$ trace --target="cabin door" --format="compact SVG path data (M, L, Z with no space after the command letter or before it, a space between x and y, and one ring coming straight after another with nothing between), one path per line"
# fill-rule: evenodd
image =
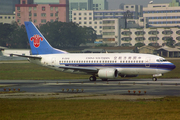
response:
M150 67L150 58L146 58L145 61L145 67Z
M55 65L56 61L56 59L54 58L51 59L51 64L54 65Z

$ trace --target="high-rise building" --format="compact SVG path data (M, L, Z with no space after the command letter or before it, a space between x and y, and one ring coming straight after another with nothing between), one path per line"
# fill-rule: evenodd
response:
M34 0L34 4L59 4L59 0Z
M0 0L0 23L8 23L11 24L14 20L15 22L15 4L19 4L20 2L20 0Z
M69 0L69 20L72 21L72 11L75 10L92 10L93 8L92 4L93 6L92 0Z
M105 0L93 0L93 10L108 10L108 2Z
M59 0L59 4L46 4L47 2L47 0L46 0L44 4L28 4L28 0L21 0L20 4L16 4L15 6L16 16L16 21L17 21L19 25L24 24L24 21L32 21L35 25L44 24L49 21L50 22L59 21L64 22L68 22L69 20L69 13L68 0Z
M15 10L15 4L19 4L20 2L20 0L0 0L0 14L3 15L1 14L6 15L4 14L8 15L6 14L12 14L10 15L14 14Z
M172 0L172 2L171 3L161 4L148 4L148 6L143 8L143 16L148 18L149 20L149 25L152 27L157 27L161 26L159 27L174 26L179 26L180 24L180 11L179 0Z
M72 21L72 11L75 10L107 10L108 8L108 2L105 0L69 0L69 20Z

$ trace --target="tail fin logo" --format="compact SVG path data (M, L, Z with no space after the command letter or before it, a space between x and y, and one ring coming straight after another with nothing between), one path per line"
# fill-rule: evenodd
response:
M43 41L43 38L36 34L37 35L35 35L29 39L32 41L33 41L34 47L37 48L40 46L40 41Z

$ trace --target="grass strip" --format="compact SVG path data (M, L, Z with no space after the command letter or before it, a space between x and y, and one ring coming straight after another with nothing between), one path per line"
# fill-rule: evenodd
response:
M133 101L115 100L70 100L48 99L0 99L0 119L5 120L13 119L24 120L24 119L29 120L36 119L41 120L39 119L48 120L85 120L140 120L162 120L160 119L169 120L178 120L180 117L180 97L165 97L165 98L149 100L137 100Z

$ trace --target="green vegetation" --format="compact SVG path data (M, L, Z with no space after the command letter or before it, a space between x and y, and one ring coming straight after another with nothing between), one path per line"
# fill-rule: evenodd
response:
M97 36L96 37L96 32L93 28L89 27L82 27L75 23L69 22L69 23L54 21L56 22L47 22L46 24L40 25L39 29L42 33L47 39L52 46L56 48L69 47L75 47L80 45L81 43L94 42ZM15 22L11 24L4 24L0 23L0 46L11 48L21 48L26 49L24 48L29 48L28 39L26 32L25 25L17 26L19 25Z
M92 120L125 120L123 119L132 120L162 120L160 119L169 120L178 120L180 117L180 97L166 97L166 98L150 100L137 100L133 101L115 100L70 100L48 99L0 99L0 114L1 112L0 119L3 120L11 120L9 119L16 120L31 120L35 119L40 120Z
M46 80L63 79L80 79L89 78L88 76L76 74L71 74L58 71L57 71L44 67L35 64L29 63L6 63L4 64L0 64L0 79L3 80L16 80L20 79L25 80Z
M141 42L135 44L136 47L141 47L146 45L143 43L139 43Z
M50 68L43 67L35 64L29 63L8 63L4 64L0 64L0 80L20 80L18 79L27 80L50 80L67 79L88 79L90 75L86 75L76 74L66 73L49 69ZM180 73L179 75L180 68L179 59L171 59L173 60L169 60L176 65L176 69L168 73L164 74L164 76L158 78L180 78ZM140 79L143 78L152 78L152 75L139 75L139 76L134 79L138 78ZM122 79L120 76L119 79Z

